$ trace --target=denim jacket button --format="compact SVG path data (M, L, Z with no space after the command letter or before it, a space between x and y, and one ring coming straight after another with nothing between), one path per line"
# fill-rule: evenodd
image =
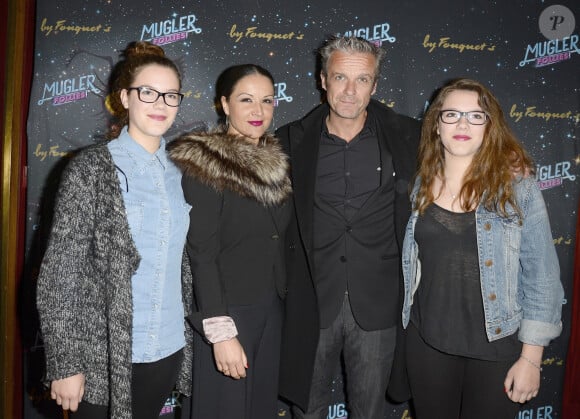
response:
M495 334L500 334L502 331L503 330L499 327L495 329Z
M491 225L488 221L486 224L485 222L484 228L486 231L490 231L491 229Z
M488 298L490 299L488 300L495 301L497 297L495 293L491 293L493 294L490 294Z
M493 265L493 261L490 259L489 259L485 261L485 266L487 267L491 267Z

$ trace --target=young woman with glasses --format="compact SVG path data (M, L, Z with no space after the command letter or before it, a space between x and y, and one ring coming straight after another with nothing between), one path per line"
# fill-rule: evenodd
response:
M440 89L424 117L419 155L420 165L412 193L413 212L407 227L403 248L403 267L405 287L403 326L407 328L406 339L407 370L417 418L514 418L520 405L539 394L543 348L561 332L561 311L563 291L559 276L559 267L544 201L533 176L533 163L508 127L499 103L490 91L479 82L467 79L457 79Z
M38 284L37 301L46 353L46 378L50 383L51 397L75 418L156 418L175 385L185 394L190 385L192 334L184 319L192 302L192 281L187 266L182 264L190 207L185 201L181 187L181 173L167 156L164 135L173 124L183 96L180 92L181 78L178 69L160 47L144 42L137 42L129 45L113 72L109 104L120 122L111 129L109 142L96 145L81 151L69 162L61 181L49 243L41 268Z

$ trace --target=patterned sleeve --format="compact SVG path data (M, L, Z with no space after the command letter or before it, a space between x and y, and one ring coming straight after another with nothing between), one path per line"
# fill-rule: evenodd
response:
M58 192L48 244L40 269L37 287L37 303L47 362L46 380L59 379L84 372L83 349L87 331L83 324L83 309L92 293L85 283L92 279L88 273L90 269L89 253L92 244L94 217L95 188L91 186L91 179L96 179L90 176L82 159L76 157L71 160L64 171Z

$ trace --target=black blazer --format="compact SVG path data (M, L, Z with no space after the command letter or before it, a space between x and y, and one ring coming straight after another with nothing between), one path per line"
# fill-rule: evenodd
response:
M243 197L232 191L225 190L221 193L189 176L184 176L182 183L186 201L192 206L190 213L190 224L186 246L190 260L194 282L194 297L197 311L191 319L198 330L202 319L217 316L228 315L228 306L253 304L262 300L269 294L276 292L284 298L286 288L285 269L283 255L284 232L290 216L290 204L274 207L267 207L250 198Z
M192 207L190 211L190 223L186 245L193 276L195 306L194 315L189 318L195 328L201 331L201 319L228 314L228 306L254 304L276 292L283 298L285 292L284 235L291 211L289 201L291 193L287 157L277 139L269 135L262 137L258 146L240 137L216 131L212 132L194 132L185 134L171 142L168 147L170 157L183 171L182 183L185 199Z
M319 142L324 120L329 111L328 104L323 104L316 108L301 120L289 124L279 129L276 133L290 157L291 177L294 191L293 202L295 215L291 220L286 239L286 258L288 289L286 300L286 318L283 333L283 340L280 383L280 395L306 410L307 406L315 354L319 336L319 310L313 276L313 216L316 170ZM388 150L392 156L395 173L395 225L396 237L399 248L402 244L406 223L410 215L409 184L416 167L416 155L420 134L420 123L415 119L397 114L377 101L372 100L366 110L377 122L380 150ZM383 295L367 293L367 299L350 299L356 301L353 311L368 320L361 327L372 329L386 328L395 325L400 314L399 281L392 281L393 288L388 302L384 302ZM383 169L383 176L392 176ZM377 286L372 283L360 286Z

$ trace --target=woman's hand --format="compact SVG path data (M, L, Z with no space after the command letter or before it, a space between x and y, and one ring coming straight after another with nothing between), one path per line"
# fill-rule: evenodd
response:
M231 339L213 344L213 351L217 369L225 375L235 379L246 378L247 358L242 346L236 337Z
M505 390L508 397L514 402L523 403L537 396L540 386L540 378L543 347L524 344L521 357L515 362L508 372L504 384Z
M78 409L78 405L81 401L84 394L85 379L84 374L80 373L63 379L51 381L51 398L56 401L57 404L61 406L63 410L70 410L74 412Z

